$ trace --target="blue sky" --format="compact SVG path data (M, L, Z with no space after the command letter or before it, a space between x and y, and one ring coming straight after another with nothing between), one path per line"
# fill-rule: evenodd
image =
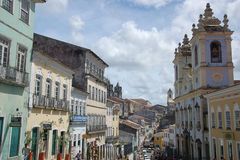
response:
M227 13L229 17L230 28L235 31L233 35L233 57L235 64L235 79L240 79L240 56L239 54L240 34L240 14L237 12L240 7L240 0L200 0L162 0L49 0L44 4L38 4L36 10L36 15L35 32L58 39L70 42L91 49L110 65L107 71L106 75L114 84L119 81L123 88L125 98L144 98L149 100L154 104L166 104L166 93L169 88L173 88L173 66L172 61L174 57L174 49L177 45L181 40L186 32L191 39L191 29L192 23L197 23L199 15L203 13L207 2L210 2L216 17L222 20L223 15Z

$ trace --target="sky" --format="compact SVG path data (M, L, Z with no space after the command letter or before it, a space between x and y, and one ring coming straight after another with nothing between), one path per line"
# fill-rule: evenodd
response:
M166 104L167 92L170 87L174 91L174 73L173 68L174 50L179 42L182 42L185 33L190 39L192 35L191 29L193 23L197 24L199 15L203 13L206 7L206 3L210 3L214 13L214 16L218 18L222 21L224 14L228 14L229 24L229 28L234 31L232 38L232 43L233 61L235 66L234 71L235 79L240 79L240 15L238 10L240 7L240 0L143 0L47 0L46 4L37 4L36 8L35 23L35 32L44 35L60 40L72 43L92 50L104 60L109 66L106 71L106 77L115 85L118 81L123 89L123 98L143 98L148 100L154 104Z

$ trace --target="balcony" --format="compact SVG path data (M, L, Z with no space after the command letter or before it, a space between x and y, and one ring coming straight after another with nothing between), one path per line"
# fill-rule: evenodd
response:
M19 71L15 68L9 66L5 67L2 65L0 65L0 81L1 81L5 83L19 86L23 86L24 87L28 85L28 73Z
M34 93L33 98L33 107L37 108L41 108L52 109L59 110L68 111L69 105L69 101L63 100L58 100L54 98L50 98L43 95L35 95Z
M119 139L119 136L110 136L106 137L106 143L113 144L114 144L118 143Z
M90 75L97 79L98 80L106 84L107 84L108 81L106 77L105 79L105 77L90 69L86 69L86 73L85 71L86 75Z
M70 125L86 125L87 120L87 116L81 115L73 115L72 117L71 115L70 121Z
M90 125L88 126L87 127L87 133L91 134L93 133L97 133L106 132L104 131L108 128L107 127L106 125Z

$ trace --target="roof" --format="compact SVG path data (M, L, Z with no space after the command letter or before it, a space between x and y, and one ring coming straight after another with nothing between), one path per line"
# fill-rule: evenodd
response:
M61 58L65 58L64 55L68 54L74 57L70 60L77 62L79 54L84 54L89 53L96 57L99 60L105 65L108 67L108 64L104 61L97 55L92 51L89 49L85 48L66 42L58 40L45 36L35 33L34 32L33 49L34 51L38 51L38 52L46 54L50 56L56 60L62 62ZM69 64L68 64L70 67L71 62L69 59Z
M132 121L128 120L122 120L121 119L120 124L123 124L130 127L134 129L141 129L142 127L142 126Z
M116 97L108 97L108 99L110 99L118 103L123 103L125 101L123 99Z

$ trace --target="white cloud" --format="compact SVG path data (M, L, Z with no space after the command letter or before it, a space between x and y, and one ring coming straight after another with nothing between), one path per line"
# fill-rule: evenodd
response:
M157 103L157 102L161 101L164 103L165 96L161 97L161 95L165 95L170 86L172 88L173 75L171 74L173 69L171 62L173 59L173 49L176 45L174 41L169 40L168 37L167 32L163 31L160 31L153 27L152 29L148 30L144 30L138 27L136 23L132 21L127 21L129 22L124 23L121 28L109 37L104 37L99 40L96 47L97 53L101 55L110 65L108 72L108 76L118 80L123 84L124 90L128 90L131 92L124 92L126 97L140 97L148 99L151 97L151 100Z
M77 30L81 30L83 27L85 23L80 16L76 15L75 15L71 17L70 20L70 24L73 29Z
M128 0L131 2L137 5L145 6L148 7L152 7L159 8L163 6L164 6L172 1L173 0Z
M47 11L47 12L56 13L60 13L66 10L69 2L69 0L47 0L46 4L44 4L43 9Z
M197 24L199 14L203 14L207 1L208 0L204 0L200 2L195 0L186 0L177 6L175 12L175 16L166 28L158 29L152 26L152 29L148 30L141 29L135 22L129 21L123 24L120 29L109 36L102 37L98 42L96 48L98 54L102 57L110 64L110 68L108 70L108 76L115 81L120 81L123 86L123 90L126 97L140 97L149 99L154 103L166 103L166 93L169 88L173 88L173 66L172 62L174 49L179 41L181 42L185 33L188 33L190 39L191 37L191 29L193 23ZM240 18L236 19L234 15L237 7L231 7L231 6L240 4L235 1L230 3L226 0L220 0L222 4L218 4L219 0L212 0L211 3L212 8L215 13L214 15L221 20L225 13L229 13L230 27L236 28L235 22L239 22ZM240 77L240 65L236 64L240 62L240 57L236 53L239 49L239 37L234 34L233 45L233 58L236 65L235 77ZM199 5L195 5L197 1Z
M82 45L84 40L84 37L81 32L85 24L85 23L79 15L73 15L75 16L71 16L69 20L69 22L71 29L71 33L73 41L73 43L80 45Z

